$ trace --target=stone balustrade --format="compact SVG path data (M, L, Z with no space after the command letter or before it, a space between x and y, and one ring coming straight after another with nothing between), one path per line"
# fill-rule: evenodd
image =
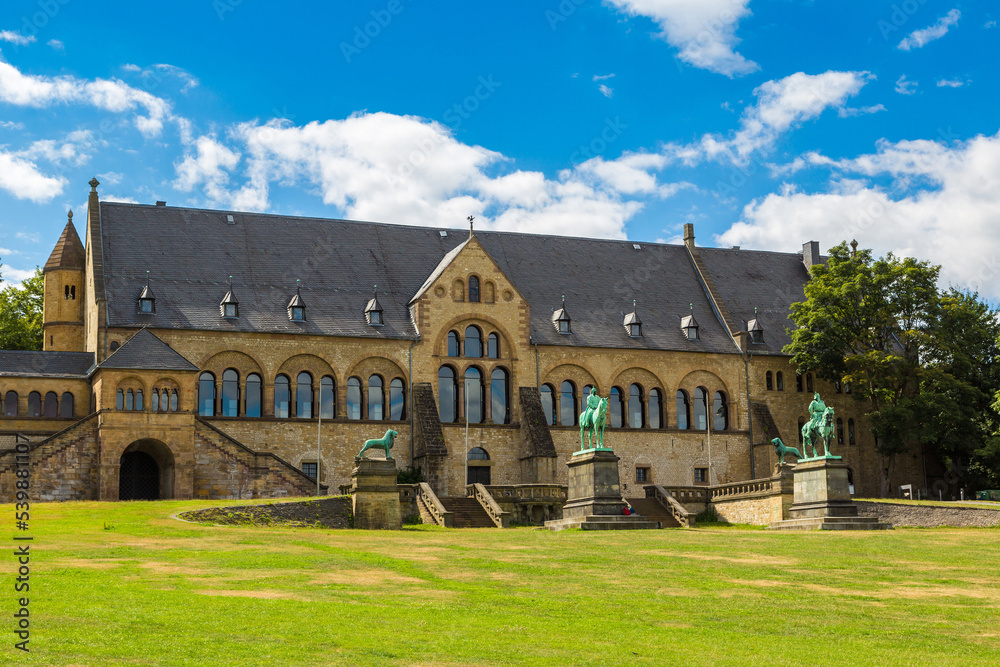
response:
M484 485L479 483L475 483L466 487L467 497L475 498L483 508L497 527L502 528L509 528L511 513L503 510L500 506L494 499Z

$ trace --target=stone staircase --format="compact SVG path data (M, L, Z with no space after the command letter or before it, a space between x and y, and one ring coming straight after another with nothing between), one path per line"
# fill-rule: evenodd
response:
M497 527L487 513L475 498L442 497L438 499L446 510L452 514L454 528L492 528Z
M636 513L650 521L659 522L660 528L677 527L682 526L674 517L670 511L654 498L631 498L626 500Z

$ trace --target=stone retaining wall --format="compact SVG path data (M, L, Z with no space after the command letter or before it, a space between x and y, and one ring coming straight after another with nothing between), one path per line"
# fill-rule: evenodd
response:
M857 504L860 516L877 517L879 521L891 523L896 527L995 527L1000 526L1000 506L996 509L980 509L964 507L947 507L858 501Z
M352 502L351 497L333 497L295 502L273 503L243 506L230 506L204 509L181 513L179 517L185 520L199 522L210 522L220 524L245 524L249 523L267 525L275 524L314 525L330 528L351 528Z

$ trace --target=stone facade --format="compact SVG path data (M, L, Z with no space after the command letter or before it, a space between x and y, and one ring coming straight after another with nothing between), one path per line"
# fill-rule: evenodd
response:
M123 457L136 451L136 461L152 459L160 472L159 498L234 498L315 494L315 481L301 471L316 469L324 489L349 485L354 456L365 440L382 436L390 428L399 433L392 455L400 467L418 466L438 496L464 496L471 466L487 486L567 485L567 462L580 445L576 416L581 412L585 389L593 385L603 397L616 390L622 395L623 426L604 433L617 455L622 494L641 498L644 485L698 486L768 477L776 462L769 439L780 435L788 446L797 446L798 420L805 416L810 394L797 390L795 368L780 354L744 354L748 342L734 324L691 235L686 241L691 264L657 270L695 272L731 344L727 352L627 347L624 328L621 347L539 342L531 304L475 235L446 255L408 305L416 335L407 337L305 334L259 326L254 330L159 325L156 314L144 328L191 365L185 370L162 370L153 363L117 369L107 362L136 334L137 327L109 325L100 201L92 181L85 250L71 244L75 230L60 239L58 261L46 270L45 306L46 350L92 352L95 366L86 377L44 377L28 368L19 373L0 373L0 403L9 390L18 393L16 414L0 417L0 437L20 432L33 440L37 472L48 497L118 499ZM877 462L859 403L829 384L808 379L845 422L844 443L833 446L851 470L857 495L878 496ZM725 428L697 430L676 397L682 391L691 400L702 390L711 409L722 399ZM72 418L29 417L28 394L73 394ZM920 454L899 456L893 483L924 484ZM481 423L465 424L468 377L482 383ZM479 356L449 347L452 332L467 346L467 336L478 331L485 350ZM333 386L333 416L316 423L323 381ZM282 381L288 380L287 406L275 404ZM0 500L9 499L6 474L0 467ZM308 396L309 416L297 415L300 393ZM638 392L642 409L633 417L629 393ZM382 409L369 412L371 397L381 396ZM451 390L439 375L449 373L455 378ZM396 415L390 405L394 395L403 409ZM259 415L250 399L259 388ZM466 451L482 451L469 466ZM549 395L554 424L546 424ZM495 386L504 386L502 401L493 395Z

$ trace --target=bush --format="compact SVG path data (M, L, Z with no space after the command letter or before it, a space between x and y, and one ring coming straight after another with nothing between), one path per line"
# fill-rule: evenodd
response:
M402 521L403 525L420 525L423 523L421 518L419 514L411 514L403 517Z
M397 470L397 484L415 484L425 482L420 468L414 468L411 466L406 467L408 468Z
M696 521L698 524L709 523L718 523L722 522L713 506L710 505L696 516Z

